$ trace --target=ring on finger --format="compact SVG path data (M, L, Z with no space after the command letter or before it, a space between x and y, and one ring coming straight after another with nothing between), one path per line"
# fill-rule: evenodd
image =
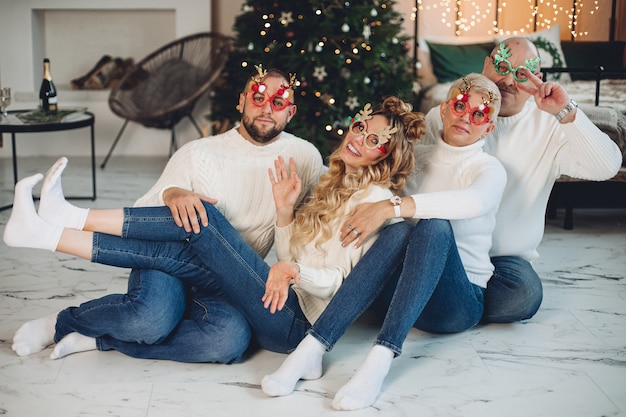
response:
M352 231L356 236L359 236L361 232L360 233L357 229L353 228Z
M353 230L354 228L352 224L348 224L347 226L349 230Z

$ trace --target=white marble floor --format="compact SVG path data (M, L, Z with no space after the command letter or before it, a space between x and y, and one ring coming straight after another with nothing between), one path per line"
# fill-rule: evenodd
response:
M562 219L549 220L537 267L544 280L545 293L543 306L534 318L524 323L479 326L462 334L442 336L413 331L405 344L405 354L395 360L378 401L371 407L349 415L501 417L575 417L626 416L626 210L580 210L575 212L575 228L571 231L561 229ZM9 248L0 243L0 416L149 416L277 416L291 412L303 417L336 414L331 407L332 396L361 363L376 333L376 327L365 319L356 323L331 353L325 355L325 375L319 380L300 383L293 395L283 398L268 398L259 390L261 376L276 369L285 356L265 351L256 352L247 362L235 365L189 364L128 358L116 352L87 352L56 360L48 359L51 349L20 359L10 348L13 333L23 322L108 293L125 291L127 271L93 264L72 257L41 251ZM105 171L98 170L98 200L76 202L80 205L103 208L128 205L151 185L165 164L165 159L113 158ZM88 161L73 157L63 180L66 194L89 192ZM0 206L11 200L12 177L9 159L0 159ZM52 163L54 158L20 160L20 178ZM1 232L11 211L0 212Z

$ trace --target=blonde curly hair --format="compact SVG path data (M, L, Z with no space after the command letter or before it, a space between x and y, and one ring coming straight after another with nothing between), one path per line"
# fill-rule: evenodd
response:
M320 179L306 203L296 212L294 230L290 240L292 254L297 260L299 251L308 243L319 237L316 242L316 248L331 238L333 234L331 227L332 221L347 215L339 209L357 192L366 192L372 184L398 191L403 188L409 175L413 172L415 164L413 144L421 140L426 130L425 116L421 113L412 111L412 105L394 96L385 99L380 108L371 115L382 115L389 120L390 128L397 127L397 131L391 135L387 154L380 160L372 164L358 168L355 173L347 173L345 164L340 157L341 147L337 148L328 158L329 169Z

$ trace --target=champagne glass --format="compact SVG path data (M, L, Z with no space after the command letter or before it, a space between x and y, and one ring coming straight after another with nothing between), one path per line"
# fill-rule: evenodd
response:
M7 111L8 106L11 104L11 89L8 87L0 87L0 110L2 113L5 119L8 118Z

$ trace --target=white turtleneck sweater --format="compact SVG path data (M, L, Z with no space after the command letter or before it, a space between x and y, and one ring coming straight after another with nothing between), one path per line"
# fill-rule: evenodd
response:
M267 255L274 241L274 229L276 213L271 184L268 175L268 168L273 168L275 159L281 154L287 162L290 157L295 159L298 175L302 178L303 188L302 196L308 195L310 191L318 181L323 168L322 158L319 152L312 144L289 133L282 132L278 140L262 146L252 144L239 134L236 127L222 134L192 141L184 145L171 157L159 179L151 189L135 203L135 206L152 206L164 204L162 197L164 190L171 187L180 187L218 200L215 206L230 222L248 244L263 257Z
M462 147L454 147L447 144L439 136L429 162L424 171L418 175L412 175L403 191L403 195L410 195L416 206L414 219L425 219L436 218L449 220L453 229L458 251L470 282L484 288L492 275L494 268L490 261L489 252L492 242L492 233L495 226L496 214L506 182L506 173L501 164L493 157L483 152L484 140ZM415 153L420 152L420 143L414 146Z
M622 155L617 145L593 124L579 107L574 122L562 124L552 115L537 108L535 101L531 97L520 113L509 117L498 117L495 130L486 138L485 151L498 159L506 169L508 179L497 216L490 256L517 256L533 262L539 255L537 250L544 233L546 207L555 180L561 175L596 181L606 180L617 174L622 163ZM441 127L439 107L428 112L427 119L429 130L438 131Z

